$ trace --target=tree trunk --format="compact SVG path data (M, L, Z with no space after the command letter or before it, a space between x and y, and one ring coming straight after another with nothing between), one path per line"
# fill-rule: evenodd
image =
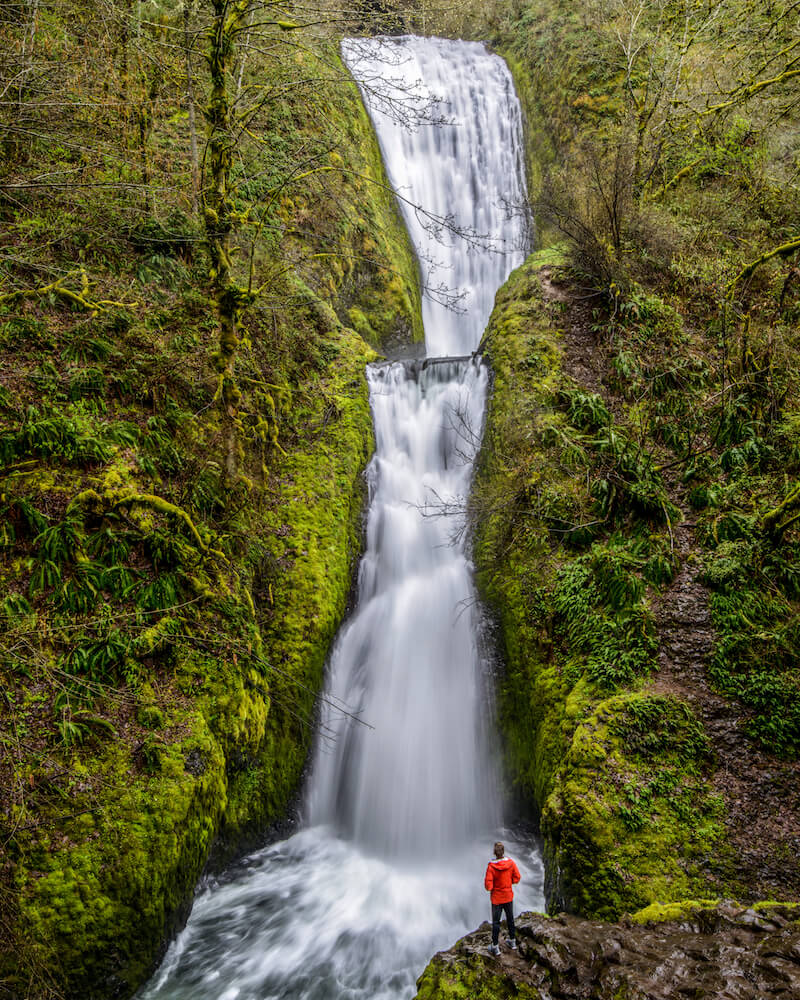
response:
M192 54L192 44L190 34L190 1L186 0L183 7L183 23L187 86L186 91L189 129L190 133L191 175L192 197L192 209L195 216L198 212L198 203L200 187L200 179L196 125L193 73L191 54Z
M234 281L231 267L232 239L235 206L230 187L233 158L233 116L229 80L234 64L236 38L246 28L253 0L212 0L213 17L207 52L211 83L208 105L205 110L207 141L206 159L208 180L202 192L203 216L211 265L209 275L220 322L219 343L214 360L219 379L217 395L221 410L226 475L230 480L236 476L239 457L238 427L240 422L238 410L241 394L235 379L235 361L240 342L241 312L252 299L251 293Z
M20 54L20 63L19 80L17 90L17 102L16 123L21 124L25 117L25 104L29 78L33 72L33 53L38 23L39 0L27 0L28 18L25 26ZM10 160L27 161L32 143L30 139L23 139L22 131L17 133L7 140L5 144Z

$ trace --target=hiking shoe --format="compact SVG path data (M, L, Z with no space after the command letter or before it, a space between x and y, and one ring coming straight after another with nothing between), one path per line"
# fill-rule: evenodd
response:
M500 956L500 950L499 945L494 944L490 944L488 948L488 953L493 956Z
M517 950L517 944L516 940L512 938L513 939L507 939L505 943L509 949L513 950Z

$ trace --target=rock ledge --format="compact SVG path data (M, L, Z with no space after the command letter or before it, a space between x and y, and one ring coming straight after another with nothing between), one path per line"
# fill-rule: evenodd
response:
M418 981L417 1000L445 1000L468 997L472 1000L502 1000L513 997L528 1000L635 1000L796 1000L800 995L800 904L762 903L750 908L727 902L710 905L700 902L651 908L619 923L604 923L563 915L551 918L533 912L520 915L517 921L518 952L503 947L499 958L489 957L490 930L487 922L452 948L436 955Z

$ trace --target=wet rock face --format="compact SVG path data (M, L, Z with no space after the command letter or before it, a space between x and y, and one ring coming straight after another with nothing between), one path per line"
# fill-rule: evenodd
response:
M747 909L729 903L707 908L687 906L677 920L607 924L564 915L550 919L538 914L524 914L517 919L518 953L503 948L499 958L491 958L487 951L490 940L488 923L433 959L418 983L417 1000L443 1000L466 996L488 1000L523 997L527 1000L754 1000L794 1000L800 997L800 907L778 905Z

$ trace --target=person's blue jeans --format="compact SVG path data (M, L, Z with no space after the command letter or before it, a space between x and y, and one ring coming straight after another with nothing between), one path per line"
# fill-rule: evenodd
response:
M492 941L493 945L497 945L499 940L500 924L503 910L505 911L508 933L510 939L515 939L515 926L513 912L513 901L497 904L491 904L492 916Z

